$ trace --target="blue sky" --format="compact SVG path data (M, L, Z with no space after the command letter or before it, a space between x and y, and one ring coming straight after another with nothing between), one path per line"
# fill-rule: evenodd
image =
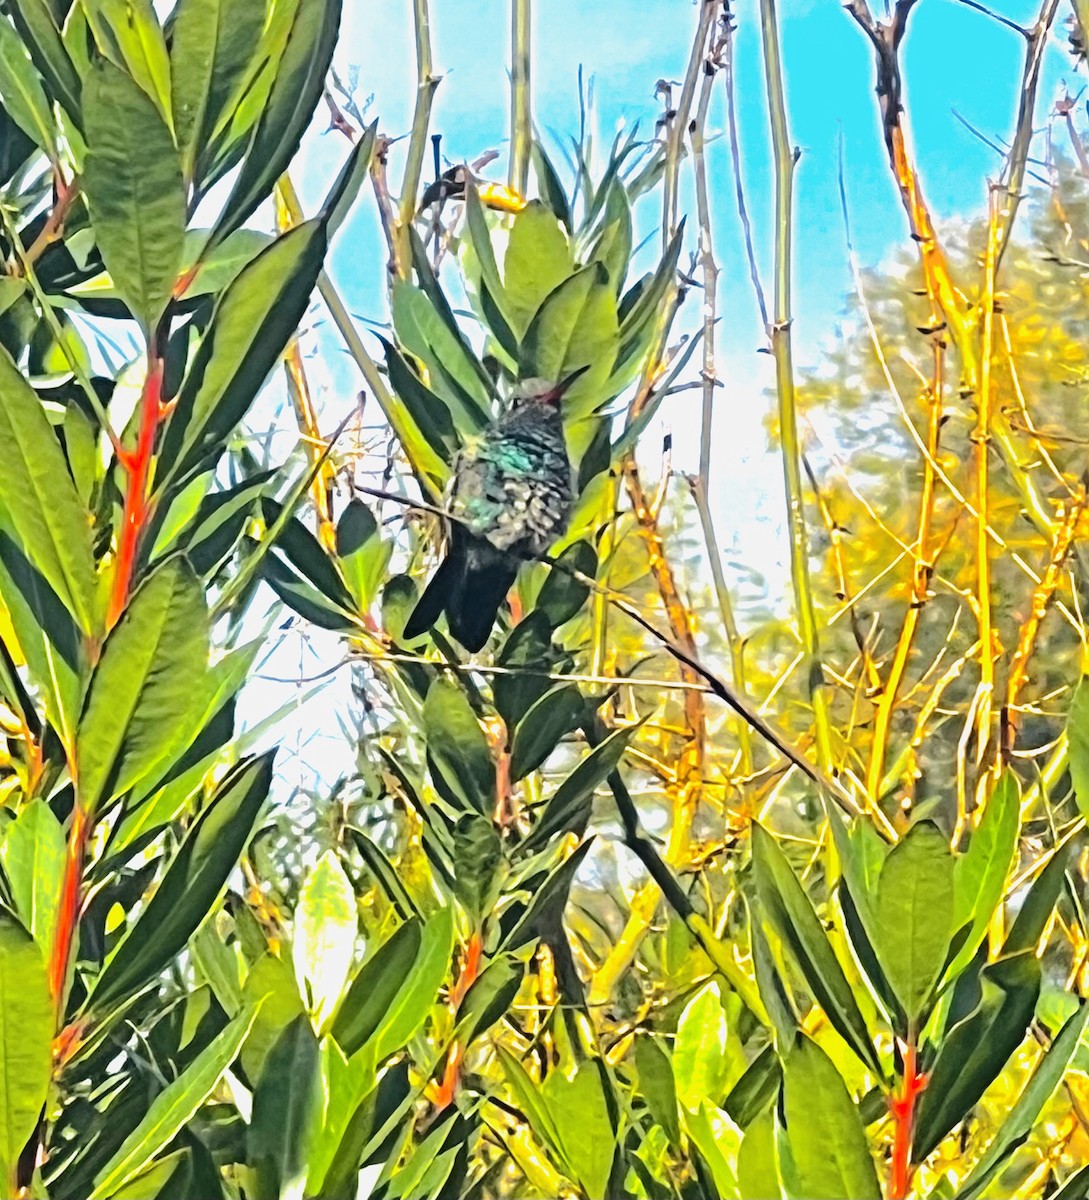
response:
M837 182L838 140L843 136L856 245L863 264L878 263L905 240L906 224L889 178L876 112L870 47L837 0L787 0L780 12L792 134L803 153L797 172L797 337L803 359L813 360L849 282L845 264ZM928 198L939 218L975 212L986 197L986 178L999 167L995 155L956 120L954 109L989 136L1002 138L1012 129L1023 48L1018 34L953 0L923 0L914 11L903 53L911 124ZM577 75L580 65L595 81L599 129L607 139L621 119L650 133L659 108L653 94L656 79L682 77L698 9L688 0L535 0L534 110L541 126L564 137L577 129ZM505 146L509 3L505 0L431 0L435 65L444 76L436 97L434 128L444 134L444 150L454 162ZM348 1L337 64L359 68L359 95L375 94L371 110L386 132L403 133L410 124L414 74L411 10L409 0ZM737 92L745 184L763 260L768 263L772 191L757 4L747 0L737 7ZM732 318L727 353L759 337L732 198L732 177L724 141L712 158L717 250L723 271L722 308ZM333 261L346 292L381 316L380 276L366 262L380 250L372 217L363 210L351 226L351 253ZM1040 114L1045 114L1064 75L1077 87L1060 31L1052 37L1041 93ZM1020 22L1034 20L1035 6L1022 0L999 0L1002 14ZM712 105L712 129L722 130L726 121L722 88Z
M906 221L889 176L877 113L871 47L838 0L787 0L780 13L791 132L803 154L796 170L795 347L800 367L818 365L850 287L838 188L839 145L842 137L854 239L861 266L878 265L908 243ZM986 202L987 180L1001 167L996 154L957 120L955 111L994 140L1012 132L1024 49L1018 33L954 0L921 0L914 11L902 53L910 124L926 193L938 222L976 214ZM660 107L653 94L658 78L682 78L699 11L691 0L535 0L533 93L537 124L564 139L578 129L578 68L594 80L598 129L606 145L621 120L651 134ZM709 160L720 283L719 374L726 384L716 409L718 471L713 487L723 547L744 559L755 548L768 559L767 521L778 529L782 515L778 469L766 452L769 366L745 261L725 137L715 143ZM451 162L468 160L491 148L501 153L492 173L504 178L508 112L509 0L430 0L435 70L444 76L436 94L433 129L444 134L443 149ZM415 76L411 0L347 1L336 62L342 75L357 70L359 98L374 94L369 113L389 135L403 134L410 126ZM744 181L766 287L770 284L773 193L757 0L735 5L738 112ZM330 270L355 312L373 320L385 320L384 253L373 205L365 196L335 246ZM343 139L335 134L312 138L299 182L314 208L345 151ZM675 467L694 468L698 398L693 391L677 398L661 417L674 436ZM1048 46L1037 111L1041 125L1065 79L1077 90L1061 17ZM1036 18L1032 0L999 0L1002 15L1025 24ZM710 132L725 129L725 95L720 83L711 108ZM697 320L698 297L691 297L690 320ZM400 178L395 147L390 178Z
M818 366L850 287L838 188L839 143L843 140L855 245L862 267L879 265L908 242L905 217L890 180L879 127L870 45L837 0L787 0L780 12L791 131L803 154L796 173L795 340L799 366ZM911 130L927 197L939 223L979 213L999 158L956 120L954 110L991 138L1002 140L1013 130L1024 42L1015 32L953 0L919 0L902 53ZM726 386L718 395L712 501L730 579L736 562L745 564L782 583L786 551L779 461L765 446L770 376L733 199L734 183L725 139L713 148L710 159L716 253L721 270L718 371ZM654 83L683 76L698 12L691 0L535 0L534 106L538 125L563 138L578 130L577 79L580 66L594 80L598 129L606 145L621 120L651 134L658 111ZM433 129L444 134L443 150L452 162L472 159L490 148L501 152L493 177L505 177L509 0L431 0L434 62L443 79L436 96ZM373 92L369 113L394 137L410 127L415 73L410 0L347 0L336 64L343 77L356 68L360 101ZM738 110L744 182L766 284L770 279L772 187L757 0L743 0L735 6ZM374 321L385 321L384 251L371 197L364 195L333 249L330 271L355 313ZM346 152L342 137L314 133L295 177L310 212L315 209ZM694 470L699 398L693 391L674 398L663 409L660 428L674 433L676 470ZM1065 48L1065 12L1047 50L1036 123L1041 126L1065 78L1074 92L1081 86ZM345 403L336 374L322 389L330 426L340 419ZM1031 0L998 0L1001 14L1023 24L1036 19ZM711 131L725 129L725 96L720 83L711 109ZM400 178L396 148L390 177ZM691 298L691 320L697 319L698 297Z

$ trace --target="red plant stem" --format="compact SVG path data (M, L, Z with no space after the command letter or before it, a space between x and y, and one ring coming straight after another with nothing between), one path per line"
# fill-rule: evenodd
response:
M82 869L87 845L92 825L89 812L78 801L73 809L68 838L56 933L49 965L49 983L55 1006L58 1029L63 1015L63 997L81 902Z
M121 456L120 461L129 476L118 546L115 574L107 614L107 628L113 628L127 604L139 539L149 515L149 508L146 495L156 434L163 414L162 393L164 361L155 348L159 340L156 335L149 342L146 376L141 399L140 423L136 448L133 453Z
M889 1101L890 1112L894 1121L894 1138L888 1195L888 1200L905 1200L909 1192L914 1168L911 1162L911 1148L917 1098L926 1087L927 1075L917 1073L917 1057L916 1034L914 1027L910 1025L903 1055L903 1090L899 1097L891 1097Z
M458 978L448 997L450 1008L456 1014L467 992L480 973L483 947L480 932L474 931L470 938ZM435 1109L441 1111L452 1103L459 1083L460 1069L465 1047L460 1042L455 1042L450 1046L442 1082L429 1093Z

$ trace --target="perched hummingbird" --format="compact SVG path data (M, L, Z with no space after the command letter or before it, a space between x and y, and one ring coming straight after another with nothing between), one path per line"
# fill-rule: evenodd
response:
M574 496L572 470L566 447L560 401L581 370L558 383L539 379L524 380L514 392L509 410L458 454L447 505L451 515L446 554L405 625L404 638L411 640L428 630L445 610L451 635L471 653L480 650L488 639L499 608L514 583L521 563L540 555L564 532Z

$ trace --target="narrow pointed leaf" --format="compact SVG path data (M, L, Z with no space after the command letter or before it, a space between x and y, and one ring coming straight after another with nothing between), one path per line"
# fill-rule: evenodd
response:
M6 7L51 95L55 97L77 124L80 120L80 82L78 74L65 48L61 34L47 0L12 0Z
M891 851L881 871L877 894L877 926L880 932L876 950L887 977L909 1018L920 1015L942 971L952 935L951 920L953 905L953 862L947 839L931 822L919 821Z
M127 75L105 60L94 65L84 84L84 112L87 146L84 186L98 246L114 284L147 334L155 328L169 301L181 267L185 242L186 202L180 162L169 130L155 102Z
M340 20L341 0L298 0L283 52L263 110L249 143L243 163L212 239L214 244L242 225L267 196L296 153L303 133L310 121L321 95L330 64Z
M511 778L516 781L538 768L565 737L581 724L588 705L576 685L564 684L552 689L533 704L515 728L512 743L510 766Z
M87 1003L97 1010L149 982L184 948L189 938L216 909L225 891L228 879L251 836L272 780L272 753L242 762L225 777L189 830L153 896L107 962Z
M57 160L56 137L56 123L38 72L18 35L6 20L0 20L0 98L6 111L15 122L53 161Z
M251 1009L239 1014L200 1054L192 1063L155 1098L144 1118L109 1161L95 1176L95 1188L87 1200L105 1200L146 1169L155 1157L187 1124L212 1092L241 1049L254 1020L255 1011Z
M184 380L163 441L156 480L157 487L206 460L213 463L222 452L223 441L245 415L305 312L325 254L326 240L320 221L301 224L276 240L240 271L217 305L208 330Z
M265 1061L253 1098L253 1115L248 1134L248 1152L257 1174L256 1200L302 1200L305 1190L310 1145L314 1134L314 1114L321 1104L320 1046L308 1018L300 1014L284 1029Z
M913 1139L912 1161L924 1159L970 1110L996 1078L1029 1029L1040 987L1040 966L1030 952L1000 960L982 971L982 997L977 1006L944 1037L918 1109Z
M11 1180L17 1160L37 1123L47 1096L52 1070L53 1004L50 996L44 956L32 937L10 917L0 915L0 1179Z
M981 1195L1007 1159L1027 1138L1036 1126L1043 1108L1058 1086L1079 1045L1089 1017L1089 1003L1083 1002L1066 1022L1038 1063L1032 1075L981 1158L959 1186L958 1200L974 1200Z
M9 826L0 847L0 861L11 887L17 915L33 936L45 958L51 954L60 902L66 845L63 827L46 802L37 798L21 810L13 824Z
M810 1039L800 1036L785 1061L783 1105L792 1159L802 1194L809 1200L875 1200L882 1194L858 1110L830 1058Z
M169 62L163 32L151 0L81 0L81 7L99 50L104 56L133 81L153 101L165 122L171 123L170 75Z
M335 1009L348 976L354 952L358 923L354 891L336 855L331 850L324 853L307 876L300 891L294 917L293 959L301 994L309 992L311 1013L318 1029L323 1027Z
M174 126L186 173L190 178L198 154L237 88L258 47L266 13L266 4L257 0L182 0L175 11L170 52L171 84Z
M495 767L484 733L464 693L455 683L441 676L429 688L423 710L423 722L429 758L437 778L467 810L475 810L484 815L490 814L494 803L496 782Z
M1020 827L1020 789L1015 775L1008 769L1002 775L989 800L982 818L972 835L967 851L957 857L954 868L954 900L952 932L956 933L963 925L970 922L971 928L967 938L957 952L946 973L949 978L955 977L971 960L983 940L996 907L1001 901L1016 850Z
M884 1074L857 1002L813 907L776 842L761 826L753 824L753 862L760 917L771 924L790 952L813 994L835 1028L864 1062L879 1075Z
M503 265L503 279L505 306L516 334L523 337L534 315L548 295L573 273L574 258L566 235L555 215L541 201L533 201L513 219Z
M82 801L89 809L124 793L150 774L162 772L195 734L194 724L201 714L210 640L203 589L185 560L175 557L159 568L140 586L106 643L91 682L86 708L77 734L78 784Z

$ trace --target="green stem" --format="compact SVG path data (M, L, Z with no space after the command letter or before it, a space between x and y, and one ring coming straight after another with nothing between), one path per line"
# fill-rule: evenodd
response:
M512 0L511 87L510 152L508 182L511 189L521 196L527 194L532 135L531 89L531 0Z
M390 392L377 364L367 351L348 311L328 275L323 272L319 277L318 290L349 353L359 369L414 470L422 488L432 500L441 498L441 483L449 473L449 469L431 448L408 417L402 405Z
M695 178L701 267L703 278L703 352L700 456L698 475L689 481L702 529L721 621L729 643L733 684L742 696L748 696L745 671L743 646L722 566L721 553L708 500L713 424L714 396L717 384L715 333L716 329L718 270L714 255L705 149L705 134L708 110L715 77L714 70L707 70L703 76L697 109L690 133ZM748 724L742 719L738 724L742 774L748 776L752 770L752 738Z
M413 0L413 7L417 71L417 92L400 197L396 239L395 262L398 275L407 279L411 258L409 247L408 232L415 218L419 188L426 150L434 94L440 80L433 72L428 0Z
M775 158L775 276L771 338L776 371L780 433L786 502L790 533L790 562L796 614L806 665L806 684L813 713L819 762L826 773L834 774L830 729L809 565L809 542L805 520L791 340L792 313L791 306L793 170L798 156L789 139L775 0L761 0L761 22L771 131Z

